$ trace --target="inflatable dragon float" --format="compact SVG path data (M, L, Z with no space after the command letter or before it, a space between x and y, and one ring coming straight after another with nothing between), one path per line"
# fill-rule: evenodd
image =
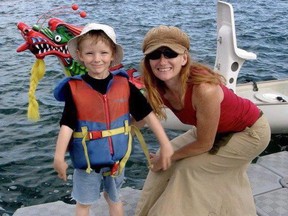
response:
M40 117L39 110L39 106L35 94L39 81L44 77L46 68L44 58L49 55L56 56L63 67L63 71L66 76L73 76L88 73L85 67L74 60L69 53L67 46L67 42L74 37L80 34L84 26L76 26L72 24L69 24L60 19L51 16L55 10L60 11L64 14L67 7L60 7L55 9L51 10L39 17L38 21L32 27L22 22L17 23L17 27L21 34L25 42L17 48L17 52L22 52L28 50L35 56L36 60L31 69L30 76L30 81L28 97L28 107L27 116L29 120L38 121ZM135 75L137 70L133 68L127 70L130 82L140 89L143 89L144 86L139 76ZM87 15L85 11L78 12L79 8L77 4L73 4L71 8L74 12L79 14L84 19ZM123 65L118 65L109 69L112 71L123 67ZM48 22L47 26L44 26L44 22Z

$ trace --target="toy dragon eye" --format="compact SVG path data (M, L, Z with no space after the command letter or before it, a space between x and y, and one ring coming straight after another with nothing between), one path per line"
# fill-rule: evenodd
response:
M60 35L56 35L54 39L56 43L57 41L58 43L61 42L62 38Z

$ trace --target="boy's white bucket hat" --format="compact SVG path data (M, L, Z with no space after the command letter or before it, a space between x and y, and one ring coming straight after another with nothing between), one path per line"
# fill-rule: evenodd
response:
M117 44L116 39L116 35L113 28L109 26L104 24L94 23L89 23L82 29L81 33L77 36L76 36L67 43L68 47L68 50L72 58L83 65L85 64L78 58L77 51L77 46L78 38L83 35L93 30L101 30L115 43L116 47L116 51L113 57L113 61L111 63L111 67L116 65L121 64L121 63L123 59L123 47L122 49L121 45Z

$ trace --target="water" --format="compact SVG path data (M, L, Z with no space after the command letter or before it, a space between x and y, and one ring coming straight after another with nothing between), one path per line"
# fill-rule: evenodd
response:
M31 25L35 24L39 16L49 9L64 5L69 5L71 1L65 0L58 1L12 0L1 0L0 5L0 71L1 75L0 84L1 95L0 100L0 132L2 141L0 147L0 215L12 215L16 209L25 206L60 200L70 203L71 181L72 168L68 170L69 180L65 183L58 179L52 167L53 155L63 104L56 102L52 95L52 91L56 82L65 76L55 57L45 57L46 73L37 90L37 96L40 106L41 120L35 124L26 120L27 102L27 93L29 86L29 74L31 67L35 60L33 55L29 52L16 53L17 47L22 44L23 40L16 27L17 22L21 21ZM95 21L112 25L115 29L118 41L124 46L125 58L123 62L125 66L138 68L138 62L142 58L141 43L144 35L151 27L161 24L174 25L183 29L190 35L192 48L191 52L194 59L212 66L214 65L216 45L216 1L206 0L168 0L164 2L153 0L140 1L132 0L98 0L90 2L84 1L79 2L80 10L85 10L88 14L87 19L82 19L74 14L63 15L58 17L69 23L80 25ZM246 0L241 1L231 0L235 10L236 30L239 47L257 54L258 60L245 62L239 78L239 82L244 82L248 79L263 80L287 78L288 41L287 16L288 2L284 0L273 1L267 0L250 1ZM136 142L133 154L127 165L127 179L125 185L140 189L147 173L146 162L143 154ZM263 154L287 150L288 135L273 135L270 145ZM156 150L157 146L154 137L148 129L144 129L143 133L152 150ZM166 130L170 138L177 136L181 131Z

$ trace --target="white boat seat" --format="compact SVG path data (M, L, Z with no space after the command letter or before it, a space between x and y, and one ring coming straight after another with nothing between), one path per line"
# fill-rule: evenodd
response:
M254 97L260 101L268 103L275 103L284 102L288 102L288 96L282 94L277 92L271 91L272 92L267 92L263 93L259 92L254 94Z
M246 51L246 50L241 49L237 47L236 48L234 44L234 48L236 55L240 58L247 60L253 60L257 58L257 55L255 53Z
M235 25L234 17L234 13L232 5L226 2L218 1L217 4L217 47L216 58L214 68L216 70L225 78L227 87L234 92L236 92L236 85L238 77L239 72L245 60L252 60L257 58L257 55L251 52L238 48L237 43Z

